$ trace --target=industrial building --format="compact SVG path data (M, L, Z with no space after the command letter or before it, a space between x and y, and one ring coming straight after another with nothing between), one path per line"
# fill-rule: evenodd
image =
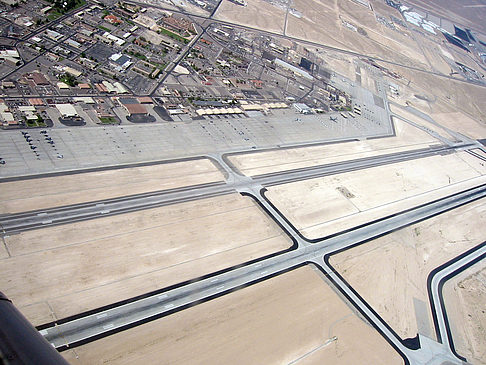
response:
M74 118L79 117L79 115L73 105L69 104L55 104L55 106L58 110L61 115L62 118Z

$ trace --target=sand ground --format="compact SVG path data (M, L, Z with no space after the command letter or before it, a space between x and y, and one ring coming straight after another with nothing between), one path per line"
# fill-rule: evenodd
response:
M396 133L396 137L383 138L324 145L289 149L282 149L263 152L231 155L229 159L234 166L242 172L247 175L253 176L261 174L324 164L339 162L356 159L417 149L425 148L433 144L437 144L438 141L425 132L402 121L394 118L394 122Z
M481 160L464 152L442 156L434 156L412 161L408 161L330 176L269 187L266 195L303 235L309 238L318 238L401 211L486 182L486 167Z
M484 241L484 226L486 222L486 205L484 201L478 201L461 207L348 250L331 257L331 263L345 279L377 312L402 338L416 337L417 331L431 338L435 338L426 285L427 277L432 270L470 248ZM423 310L416 308L417 301L421 302ZM420 314L416 315L416 309Z
M49 177L0 183L0 214L21 212L67 205L153 191L168 189L223 180L223 175L211 161L206 159L196 160L139 167Z
M461 355L467 358L470 363L475 364L482 365L486 364L486 343L484 340L486 337L486 317L485 313L486 293L486 260L482 260L451 279L444 284L443 291L446 311L451 329L455 350Z
M467 115L461 112L451 112L447 113L434 113L430 116L440 124L452 130L456 131L474 139L479 139L486 138L486 124L479 123L479 122Z
M474 149L471 151L483 157L484 158L486 158L486 152L480 149Z
M290 247L292 243L251 198L232 194L223 196L167 206L143 211L25 232L5 238L11 257L0 259L0 288L27 317L36 325L91 309L191 279Z
M163 318L62 353L71 364L126 364L143 363L154 364L287 364L315 349L335 335L338 339L303 359L298 363L315 364L323 363L338 364L366 363L371 364L401 364L403 360L374 329L354 314L341 299L310 266L305 266L224 296Z
M8 257L8 253L5 243L4 245L3 237L2 240L0 242L0 259Z
M293 0L292 6L304 15L300 18L289 16L286 32L287 35L302 39L314 41L322 44L382 58L409 65L425 68L429 68L427 61L417 44L410 35L409 31L403 29L399 32L388 29L377 21L373 12L369 9L352 1ZM342 22L348 22L361 29L366 35L361 34L346 27Z
M267 2L262 0L247 0L247 6L245 7L241 6L230 1L223 1L215 14L215 18L237 24L249 26L264 30L270 31L282 34L284 25L285 11L278 7L274 6Z
M417 124L427 128L432 131L436 132L441 136L447 139L451 140L455 140L455 138L449 134L446 130L428 121L423 119L412 113L400 107L394 105L390 105L390 110L400 116Z
M431 115L435 113L448 112L460 112L475 120L481 126L486 126L486 112L483 106L486 94L486 89L476 85L415 71L398 66L389 64L381 63L381 65L401 75L401 79L394 79L393 82L399 85L401 97L399 98L427 114ZM467 134L467 129L462 126L460 121L457 120L456 127L451 129L462 133ZM414 97L416 94L425 96L429 101L423 101ZM442 123L438 119L437 122Z

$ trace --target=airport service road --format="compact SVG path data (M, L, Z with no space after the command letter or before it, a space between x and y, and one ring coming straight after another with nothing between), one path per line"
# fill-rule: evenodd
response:
M456 355L454 352L453 341L449 328L446 311L442 295L442 286L448 279L456 275L476 262L482 259L486 258L486 243L483 243L476 248L470 251L466 254L460 256L441 266L438 270L433 272L431 278L429 278L429 295L434 314L434 320L436 328L437 336L445 352L448 352L451 356Z
M119 305L113 305L111 309L96 311L70 319L62 320L41 329L41 334L55 347L61 350L88 342L113 333L153 320L203 301L211 299L260 280L266 279L304 263L315 262L324 268L331 276L340 290L347 295L391 343L414 363L423 364L430 360L428 353L409 349L403 345L394 333L358 298L350 288L339 280L328 265L323 262L323 257L336 251L390 232L486 196L486 185L477 187L395 215L326 239L316 244L301 246L294 250L266 259L169 290ZM278 221L285 219L280 216L275 216ZM263 200L261 196L255 196L259 200Z
M61 224L96 218L104 216L124 213L205 198L231 193L237 191L258 190L262 187L292 182L362 169L440 154L450 153L455 150L449 146L437 146L413 151L409 151L331 164L291 170L256 176L252 179L238 174L227 162L224 157L216 156L208 156L217 162L228 176L226 183L209 183L176 189L153 192L55 208L0 216L0 227L4 234L11 234L23 231Z

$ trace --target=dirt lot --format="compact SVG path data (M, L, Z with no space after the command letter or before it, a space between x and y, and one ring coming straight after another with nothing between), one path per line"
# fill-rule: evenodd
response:
M285 15L285 11L262 0L246 0L248 6L244 7L229 1L223 1L215 14L215 18L237 24L244 25L281 34L283 33Z
M468 362L475 364L486 365L486 343L484 340L486 337L486 317L485 313L486 293L486 259L465 270L457 276L447 281L443 288L443 292L446 310L453 337L454 347L459 354L467 358Z
M74 314L194 278L290 247L291 242L273 221L268 218L251 198L234 194L148 210L26 232L5 238L11 257L0 259L0 288L35 325Z
M357 317L309 265L166 317L62 353L71 364L133 364L137 363L164 364L287 364L312 351L335 335L338 339L303 359L298 363L315 364L321 363L338 364L366 363L371 364L402 364L403 360L374 329Z
M316 146L290 149L282 149L264 152L232 155L228 158L240 171L247 175L255 175L317 165L344 161L409 150L424 148L439 142L428 134L398 119L394 119L396 133L395 137L384 138Z
M486 222L486 205L484 201L478 201L403 229L343 252L331 257L331 263L345 279L377 312L402 338L414 337L419 332L431 338L435 338L426 285L427 277L432 270L470 248L484 241L484 226Z
M266 195L291 222L308 238L319 238L391 214L410 208L452 193L478 185L486 181L486 167L481 160L466 153L462 152L443 156L436 156L366 169L347 173L269 187Z
M121 196L174 188L223 180L223 176L212 162L206 159L195 160L141 167L129 168L59 176L0 183L0 214L21 212L111 198Z

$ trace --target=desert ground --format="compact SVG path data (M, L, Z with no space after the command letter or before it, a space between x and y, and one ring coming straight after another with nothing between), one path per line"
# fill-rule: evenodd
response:
M403 107L390 104L390 110L398 115L402 117L437 133L441 136L452 141L456 140L454 136L453 136L444 129L426 120L419 117L403 108Z
M486 261L482 260L446 282L443 288L443 292L446 310L452 333L455 350L461 355L467 358L470 363L483 365L486 364L486 344L484 340L486 337L486 317L485 313L486 293Z
M382 66L401 75L401 79L394 79L393 82L399 86L401 96L393 101L406 103L432 116L436 113L443 113L460 112L473 120L476 125L474 129L469 132L469 128L467 124L463 125L462 120L458 120L453 124L448 127L454 130L467 135L470 134L475 138L483 138L486 128L486 113L483 106L486 93L485 87L447 78L407 69L403 67L377 62ZM415 97L416 94L426 98L429 101L424 101ZM442 120L435 120L440 124Z
M415 337L418 332L431 338L435 338L426 285L428 275L435 268L484 241L484 226L486 222L486 205L484 201L477 201L400 230L340 253L331 257L330 263L344 278L377 312L395 331L402 338Z
M456 130L461 133L471 138L476 139L481 139L486 137L486 124L480 123L464 113L459 111L452 111L450 112L433 113L431 117L440 124L452 130Z
M416 42L411 31L402 27L392 30L377 21L375 12L350 0L328 2L319 0L292 0L291 8L296 9L302 16L297 16L289 12L287 16L284 6L277 6L262 0L249 0L246 7L239 6L229 1L224 1L216 13L215 18L268 31L318 43L323 45L364 54L386 60L430 70L435 69L437 65L430 63L431 49L424 55L424 49ZM390 7L381 9L380 15L385 17L390 14L400 17L394 9ZM345 23L353 24L361 33L348 29ZM450 70L441 64L446 72ZM437 54L436 49L433 54Z
M484 158L486 158L486 152L478 148L479 149L475 149L471 150L473 152L483 157Z
M175 188L224 180L223 175L213 163L207 159L196 160L129 168L109 170L31 179L7 182L0 182L0 214L14 213L55 207L122 196Z
M387 28L378 22L373 11L350 0L335 2L312 0L294 0L292 6L304 15L300 18L290 15L288 17L286 35L301 39L313 41L324 45L352 51L408 65L412 65L426 69L430 68L424 55L409 31L405 29L393 30ZM360 30L361 34L348 28L344 22L351 24Z
M31 321L37 325L85 311L191 279L289 248L292 243L251 198L234 194L158 208L25 232L4 238L9 255L0 260L0 271L10 273L0 277L0 288L27 317Z
M319 67L323 67L347 78L351 80L356 80L355 57L346 54L328 50L326 49L317 48L313 50L318 58L316 62L322 66Z
M323 363L340 364L365 363L372 364L403 364L403 360L381 336L350 309L313 268L305 266L191 308L62 353L71 364L132 364L136 363L187 364L288 364L316 349L312 354L301 359L298 363L315 364ZM337 336L337 340L324 347L317 349L333 336Z
M247 0L247 6L245 7L234 3L230 1L223 1L215 14L215 19L226 21L236 24L248 26L281 34L283 33L284 21L286 12L282 9L271 4L263 0Z
M459 191L479 185L486 181L486 167L481 160L464 152L440 156L435 156L329 176L269 187L266 196L292 223L305 236L312 239L322 237L419 205Z
M394 99L392 100L403 105L407 102L417 109L427 114L438 124L455 132L458 132L470 138L479 139L486 137L486 123L473 118L469 115L459 109L455 109L439 100L436 102L427 102L417 100L414 96L408 95L407 97L403 97L398 100ZM426 127L438 133L442 136L449 139L454 139L442 128L440 128L425 120L415 115L396 105L390 104L390 110L399 115L411 121Z
M298 148L273 150L264 152L230 155L229 159L234 166L246 175L254 176L261 174L331 163L340 162L349 160L424 148L439 142L429 134L401 120L393 118L396 133L394 137L365 140Z

